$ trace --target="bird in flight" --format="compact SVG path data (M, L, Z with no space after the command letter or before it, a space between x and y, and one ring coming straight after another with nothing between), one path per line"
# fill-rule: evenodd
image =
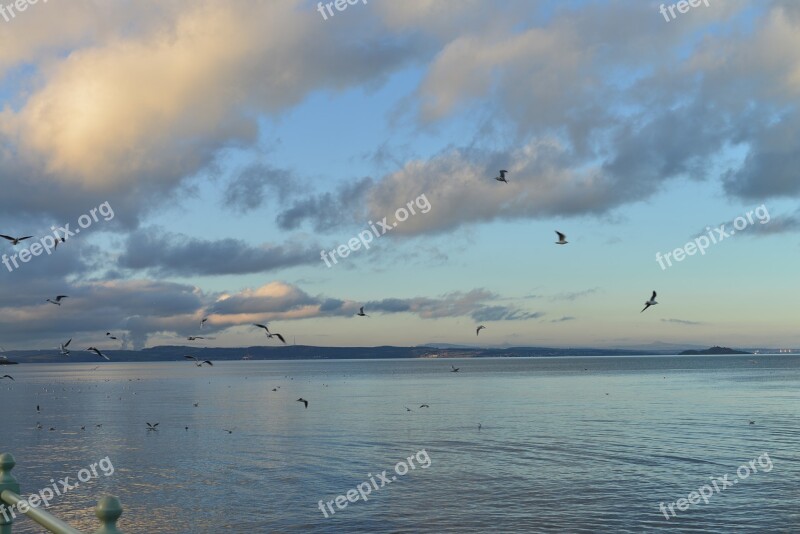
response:
M650 300L645 302L645 307L641 310L640 314L641 313L650 307L650 306L658 304L655 299L656 299L656 291L654 290L650 299Z
M61 305L61 300L69 297L65 295L59 295L57 296L56 296L55 300L47 299L46 301L59 306Z
M109 332L107 332L106 335L108 337L112 340L117 340L118 338L114 336Z
M67 342L60 345L60 354L64 356L69 356L70 352L67 348L71 342L71 337Z
M459 369L461 368L455 368L452 364L451 367L451 372L459 372Z
M7 378L13 381L15 381L13 377L7 374L0 377L0 379L4 379Z
M476 336L480 334L479 333L481 330L487 328L483 325L480 325L476 330Z
M103 358L110 361L110 358L105 355L98 349L93 347L90 347L85 350L90 351Z
M200 336L189 336L187 339L187 340L192 341L199 339L205 339L204 337Z
M427 404L424 404L420 405L420 408L427 408L431 407Z
M228 433L228 434L232 434L233 430L235 430L235 428L233 429L224 429L222 430Z
M404 408L409 412L413 411L409 408L407 407L406 407Z
M357 316L365 317L369 317L370 316L364 313L364 308L363 305L360 309L359 314L358 312Z
M158 431L158 429L156 427L160 424L158 423L154 423L156 424L152 425L148 422L146 423L147 427L147 430L150 431Z
M500 175L497 177L495 177L495 180L508 184L508 182L505 176L508 171L506 170L500 170L499 173Z
M559 239L559 241L555 242L556 244L563 245L568 243L566 240L566 235L558 231L555 231Z
M15 246L24 240L29 239L34 236L28 236L17 238L6 235L4 235L0 234L0 238L3 238L9 241Z
M202 329L204 324L207 322L208 318L209 317L205 317L201 320L200 327Z
M200 367L204 364L208 364L209 366L213 366L212 362L208 360L200 360L194 356L187 355L183 356L187 359L193 360L196 364L199 368Z
M303 402L306 409L308 406L309 402L301 397L302 398L297 399L297 402Z

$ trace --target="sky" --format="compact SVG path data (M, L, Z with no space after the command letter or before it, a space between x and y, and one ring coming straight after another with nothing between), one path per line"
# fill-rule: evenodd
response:
M679 9L651 1L359 0L340 9L306 1L49 0L0 17L0 233L30 240L0 243L0 345L6 349L50 349L72 337L76 345L134 349L187 342L186 337L200 334L203 346L234 347L277 343L252 324L265 323L292 343L325 346L414 345L444 343L490 346L622 347L656 342L753 347L800 347L795 308L800 240L800 4L789 1L714 0ZM641 311L654 289L659 304ZM556 230L566 233L568 245L556 245ZM67 238L53 251L54 233ZM59 306L46 301L67 294ZM494 179L507 169L507 184ZM362 305L369 317L355 316Z

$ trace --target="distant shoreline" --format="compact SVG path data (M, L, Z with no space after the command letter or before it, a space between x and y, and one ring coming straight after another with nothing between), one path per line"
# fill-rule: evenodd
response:
M488 358L586 357L624 357L714 355L740 355L793 354L776 352L761 352L757 354L720 347L715 347L702 351L645 351L583 348L567 349L542 347L480 348L389 347L318 347L297 345L276 347L262 346L234 348L208 348L184 346L159 346L136 351L130 350L103 350L114 362L184 361L187 354L214 361L261 361L265 360L286 361L339 360L421 359ZM69 357L60 356L55 351L39 350L9 352L10 357L6 364L15 363L105 363L89 352L73 351Z

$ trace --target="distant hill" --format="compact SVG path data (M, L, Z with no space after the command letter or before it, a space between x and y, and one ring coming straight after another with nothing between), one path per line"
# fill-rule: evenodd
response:
M680 355L725 355L738 354L742 355L747 354L753 354L750 352L739 351L726 347L715 346L708 349L702 350L687 350L680 353Z

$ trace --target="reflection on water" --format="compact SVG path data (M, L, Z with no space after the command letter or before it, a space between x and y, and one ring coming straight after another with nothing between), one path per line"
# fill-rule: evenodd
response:
M788 356L737 357L684 357L501 359L459 360L460 373L448 373L452 360L319 361L296 362L218 362L211 368L185 363L109 363L92 372L96 364L18 365L12 371L16 381L0 385L0 451L13 452L18 464L14 471L25 492L35 492L108 456L114 467L113 476L98 476L55 500L49 510L89 533L97 528L92 509L101 495L119 495L126 510L119 525L126 533L315 532L604 532L681 531L708 532L800 532L797 485L800 480L799 431L800 358ZM771 472L758 474L667 521L659 511L659 502L671 503L767 451L775 466ZM326 520L317 504L342 494L423 448L431 456L430 468L413 470L372 494L367 502L356 501ZM41 532L26 520L16 523L14 533ZM157 432L147 431L146 422L159 423ZM308 409L295 399L309 399Z

